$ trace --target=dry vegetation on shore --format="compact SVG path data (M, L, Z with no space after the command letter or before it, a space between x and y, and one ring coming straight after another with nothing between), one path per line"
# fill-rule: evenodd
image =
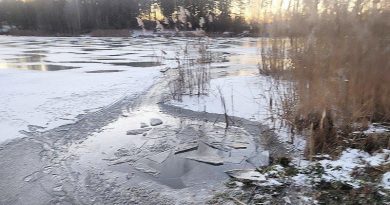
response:
M375 122L390 122L390 67L388 59L390 55L389 40L390 26L388 20L390 16L389 4L384 1L363 0L349 1L323 1L303 1L300 7L296 7L282 16L278 15L274 17L273 36L288 36L289 38L271 40L270 50L262 50L262 63L259 67L260 73L281 77L287 77L293 81L294 89L283 91L282 115L285 120L298 131L309 130L309 140L307 154L312 155L323 153L337 154L341 151L340 147L351 146L367 150L372 147L383 148L389 148L390 143L389 135L380 136L373 140L369 137L358 143L351 142L352 132L366 129L369 124Z

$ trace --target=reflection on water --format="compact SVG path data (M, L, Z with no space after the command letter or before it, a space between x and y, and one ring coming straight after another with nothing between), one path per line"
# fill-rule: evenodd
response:
M45 55L37 54L26 54L24 55L17 55L21 57L7 59L8 62L13 63L23 63L40 62L44 62L45 57L46 57Z
M31 63L40 62L40 63L44 62L45 55L34 54L30 54L32 55L17 55L21 57L7 59L4 61L7 61L9 63Z
M46 56L44 55L33 54L31 55L18 55L22 57L14 58L12 58L4 60L0 60L0 69L17 69L26 70L45 71L58 71L63 70L74 69L78 67L47 64L48 63L44 60Z
M68 66L54 65L42 63L40 64L26 64L20 63L22 64L11 63L1 62L0 60L0 69L18 69L25 70L44 71L56 71L72 69L79 68L77 67Z
M38 65L22 65L16 66L16 68L21 69L29 70L42 71L58 71L63 70L74 69L78 67L64 66L56 65L44 64L40 64Z
M215 78L219 78L233 76L256 76L258 73L258 71L253 69L247 69L243 68L239 69L221 69L215 68L215 73L213 77Z
M120 72L118 71L100 71L103 70L117 70L111 66L141 67L155 67L163 65L169 66L172 62L176 62L177 55L169 54L169 52L183 49L188 42L197 42L194 40L183 38L173 38L167 39L163 38L149 39L132 39L120 38L116 39L94 38L82 38L74 40L63 38L48 38L46 39L33 39L28 42L17 42L17 50L12 45L11 53L3 52L4 55L10 57L0 57L0 69L16 69L46 71L56 71L76 68L84 68L88 67L89 72L97 69L91 73L112 72ZM260 53L260 49L270 45L270 40L266 38L217 38L210 40L209 48L213 59L211 63L217 68L217 73L225 65L227 75L220 72L221 76L232 75L234 70L248 69L257 70L258 63L261 63ZM169 55L161 55L162 63L158 62L153 58L158 58L160 51L168 51ZM253 72L248 73L247 71L239 72L234 71L234 74L241 75L252 75ZM12 41L8 40L5 47L10 47ZM96 64L96 68L90 66L85 64ZM12 55L12 51L18 51L18 54Z
M253 65L258 65L260 62L260 58L256 55L233 55L228 57L229 62L236 64Z

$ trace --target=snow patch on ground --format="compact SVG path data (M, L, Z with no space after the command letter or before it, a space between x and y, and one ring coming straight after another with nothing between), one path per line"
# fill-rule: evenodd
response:
M294 180L297 185L309 185L321 182L321 181L332 182L342 182L350 185L355 188L359 188L364 181L362 181L353 176L353 172L358 170L359 168L372 167L377 167L381 165L385 165L390 163L389 159L390 151L385 149L380 153L375 153L371 155L368 153L361 150L349 148L342 152L341 156L336 160L331 160L327 159L306 163L297 167L301 173L291 178Z
M390 150L385 149L381 152L370 154L361 150L348 148L342 153L339 158L334 160L326 159L316 161L294 160L288 165L283 166L276 164L257 169L237 170L228 174L233 178L233 182L245 180L246 184L251 184L260 187L254 197L261 195L261 201L268 200L275 203L277 197L282 196L287 193L287 201L291 200L292 204L317 204L317 199L326 204L337 204L331 201L339 202L340 199L349 201L353 197L357 195L349 195L349 192L354 193L361 193L361 197L366 195L368 189L370 194L378 194L379 199L374 199L370 198L366 201L379 200L386 200L390 194L390 172L383 173L383 176L378 176L373 179L366 175L372 176L371 170L383 170L390 162L389 158ZM249 188L245 189L245 185L238 185L230 189L227 193L237 197L237 190L243 190L244 193L253 193L253 189ZM332 197L328 202L321 197ZM338 194L343 197L344 193L346 198L337 198ZM257 180L261 175L262 181ZM250 176L259 176L254 178ZM327 156L320 156L322 158Z
M363 133L367 135L367 134L371 134L375 133L378 134L388 132L390 132L389 128L387 127L382 126L377 124L371 124L367 130L363 131Z
M383 176L381 183L381 186L385 189L390 190L390 172L386 172Z

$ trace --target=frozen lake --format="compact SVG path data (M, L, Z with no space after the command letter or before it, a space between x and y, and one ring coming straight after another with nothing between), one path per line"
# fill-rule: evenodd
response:
M199 39L171 38L110 38L76 37L69 38L57 37L20 37L0 36L0 126L0 143L12 139L25 136L19 131L27 131L51 129L60 125L74 122L77 116L82 117L82 114L101 109L127 96L138 96L149 88L161 75L160 71L168 67L173 68L177 67L175 57L180 49L184 49L189 42L196 43ZM207 40L211 51L220 57L221 61L212 63L212 67L221 77L232 76L252 76L256 74L259 54L258 50L262 39L250 38L232 39L218 38ZM250 112L248 116L256 119Z
M260 49L268 39L260 38L102 38L82 37L70 38L18 37L0 36L0 43L0 158L0 185L0 203L9 204L129 204L202 204L224 189L223 182L230 178L225 172L237 169L251 169L269 164L270 157L297 150L304 145L300 138L291 143L285 129L274 129L280 122L271 119L269 103L272 98L277 105L278 93L271 89L279 84L283 90L284 83L276 82L270 77L259 75ZM196 91L190 89L203 83L206 88L204 95L197 95ZM207 79L200 84L199 77L206 75ZM176 94L181 95L180 99L175 98Z

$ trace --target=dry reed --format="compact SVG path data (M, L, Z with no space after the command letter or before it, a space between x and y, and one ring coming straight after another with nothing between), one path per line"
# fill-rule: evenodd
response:
M390 24L388 20L390 16L389 5L384 1L363 0L345 1L306 0L300 8L285 14L284 18L275 18L272 32L273 36L287 36L283 39L277 38L271 41L268 50L262 50L262 64L258 67L261 73L269 75L289 77L294 84L290 94L284 96L283 118L292 123L299 131L306 128L311 130L308 151L310 155L333 152L352 131L364 129L369 122L390 122L390 49L389 42ZM293 96L298 96L297 101L291 100Z

